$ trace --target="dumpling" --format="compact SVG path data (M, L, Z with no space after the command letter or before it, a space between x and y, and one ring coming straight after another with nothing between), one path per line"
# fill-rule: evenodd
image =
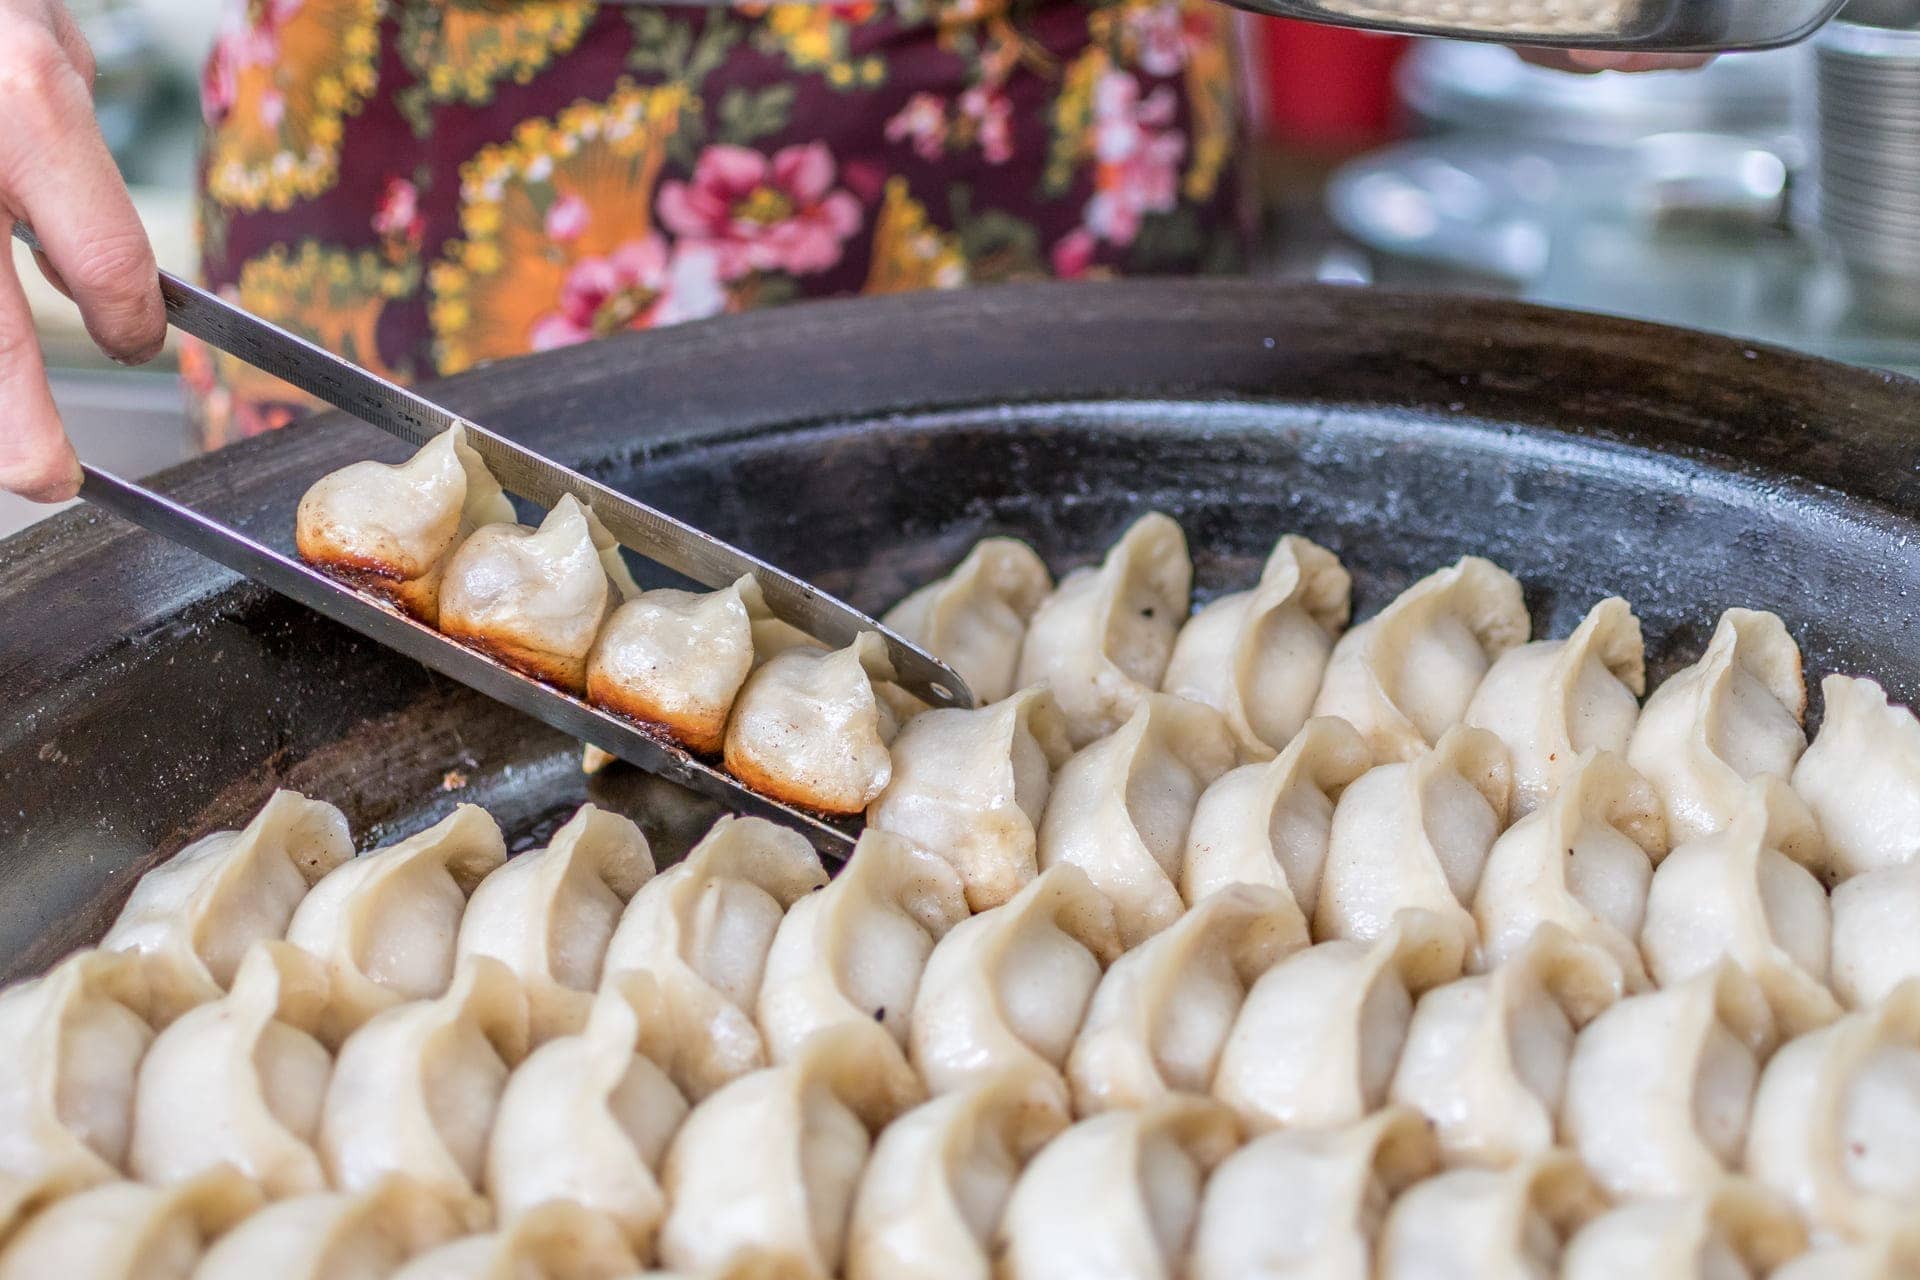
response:
M630 819L588 804L558 829L544 849L521 853L487 876L473 892L459 928L458 956L490 955L512 970L526 993L534 1043L578 1030L584 1024L608 945L628 901L655 873L648 840Z
M979 541L951 573L909 595L880 618L884 626L947 663L966 682L980 707L998 702L1013 692L1021 650L1030 619L1052 590L1052 579L1042 559L1025 543L1013 538L992 537Z
M1668 853L1664 812L1654 788L1618 756L1607 752L1584 752L1552 796L1500 836L1488 854L1472 904L1486 967L1494 967L1515 954L1545 925L1556 925L1618 967L1626 990L1637 991L1650 985L1638 946L1654 864Z
M1781 779L1769 777L1751 785L1719 833L1689 841L1673 851L1654 873L1640 944L1654 981L1665 987L1710 969L1725 957L1757 979L1785 1035L1830 1022L1841 1010L1826 984L1832 935L1829 898L1813 871L1824 866L1824 847L1807 807Z
M1315 938L1370 941L1386 934L1398 912L1421 909L1458 932L1463 950L1475 945L1475 923L1465 904L1472 903L1490 850L1505 824L1511 782L1506 752L1499 740L1484 730L1460 727L1448 732L1434 750L1408 763L1377 766L1345 788L1335 810L1313 924Z
M925 1090L905 1058L911 1013L923 971L937 942L970 913L957 874L943 861L886 832L868 831L861 837L844 868L823 891L803 897L788 910L769 949L757 1007L757 1021L774 1063L798 1057L806 1042L825 1028L845 1025L856 1039L870 1042L864 1052L875 1075L873 1087L893 1092L897 1111L922 1101Z
M0 1042L11 1047L7 1068L0 1071L0 1240L13 1220L49 1199L119 1177L132 1139L137 1071L155 1035L144 1016L148 1003L147 986L137 958L117 953L82 951L67 957L45 975L0 992Z
M753 607L760 599L756 581L749 574L722 591L699 592L665 589L647 591L617 607L602 628L588 658L586 691L589 701L626 718L657 727L690 750L709 755L721 751L726 722L734 700L755 664Z
M1180 894L1190 907L1231 884L1258 884L1285 891L1306 920L1315 912L1336 801L1347 786L1370 768L1370 757L1357 732L1343 720L1331 717L1309 719L1274 760L1241 766L1220 777L1201 795L1190 824L1181 867Z
M1184 534L1172 519L1154 511L1134 522L1097 567L1080 568L1067 576L1032 616L1023 645L1015 682L1018 687L1047 684L1060 703L1074 747L1082 747L1117 730L1152 691L1159 688L1190 604L1192 567Z
M1652 1280L1736 1280L1777 1274L1773 1269L1806 1249L1807 1233L1791 1206L1743 1179L1729 1178L1711 1188L1680 1197L1630 1201L1594 1218L1572 1238L1562 1258L1562 1280L1613 1280L1624 1275Z
M1359 729L1376 762L1406 761L1417 757L1463 719L1477 688L1496 658L1527 640L1531 624L1517 579L1489 561L1470 556L1413 584L1375 617L1347 632L1333 649L1311 714L1341 716Z
M1486 974L1462 978L1425 992L1414 1009L1388 1096L1427 1117L1448 1163L1504 1166L1552 1148L1576 1031L1621 996L1621 973L1609 959L1584 947L1550 923L1523 949Z
M1832 941L1830 972L1832 990L1846 1007L1859 1008L1881 1001L1903 980L1920 977L1920 861L1862 873L1840 884L1831 895Z
M458 1235L461 1226L442 1200L403 1178L390 1178L361 1193L323 1192L276 1202L251 1215L221 1237L206 1254L193 1276L200 1280L387 1280L405 1261Z
M946 860L961 877L970 907L977 912L1006 902L1037 874L1038 831L1051 794L1053 773L1071 753L1057 705L1046 689L1024 689L1000 702L972 710L950 708L926 712L905 725L891 747L893 774L885 792L868 808L867 828L893 832Z
M392 1280L623 1280L639 1271L640 1262L610 1219L567 1201L539 1204L489 1234L450 1241L422 1254L393 1273Z
M1920 1275L1920 1225L1909 1225L1906 1229L1880 1234L1867 1241L1825 1241L1770 1273L1768 1280L1916 1280Z
M849 647L834 651L795 646L766 662L750 676L735 701L725 733L724 762L728 772L753 789L778 800L829 814L859 814L886 788L893 772L887 744L893 735L893 720L876 693L875 682L891 680L894 672L878 633L863 631Z
M1280 539L1265 565L1256 589L1224 596L1199 609L1180 629L1161 689L1212 707L1225 717L1245 760L1268 760L1291 740L1309 716L1335 639L1350 616L1351 578L1333 553L1302 537L1287 534Z
M667 1153L663 1176L671 1207L660 1236L660 1259L670 1267L698 1272L823 1278L837 1274L843 1261L852 1204L876 1134L897 1114L889 1091L873 1087L872 1042L840 1026L818 1033L794 1060L738 1078L694 1108Z
M437 622L440 584L447 562L456 548L476 527L515 520L514 508L478 453L466 442L464 426L457 423L428 441L406 462L395 466L364 460L324 476L304 493L296 514L296 543L301 559L372 594L388 599L403 610L431 626Z
M602 969L605 980L630 971L647 973L658 986L666 1029L655 1056L684 1095L696 1102L733 1078L766 1064L766 1052L754 1018L768 951L786 910L806 894L829 883L818 856L802 835L760 819L723 817L681 862L663 871L634 894L609 944Z
M333 1063L331 1055L313 1033L326 999L326 975L307 955L281 942L259 942L248 954L227 996L184 1013L157 1036L140 1068L128 1165L131 1175L152 1185L182 1182L225 1164L246 1175L273 1199L325 1190L327 1179L313 1144Z
M1268 971L1250 990L1223 1051L1212 1084L1213 1095L1233 1108L1249 1132L1292 1126L1335 1126L1354 1122L1385 1103L1417 995L1459 975L1464 957L1459 933L1427 912L1404 912L1381 939L1370 945L1352 941L1325 942L1292 955Z
M1819 732L1793 769L1792 785L1808 803L1832 852L1835 876L1839 879L1920 859L1920 723L1907 708L1889 705L1885 691L1874 681L1831 674L1821 684L1825 712Z
M909 1038L910 1060L934 1095L957 1089L1009 1070L1032 1067L1060 1082L1060 1102L1065 1106L1066 1088L1059 1076L1104 969L1122 953L1111 905L1076 866L1058 866L1043 873L1006 904L959 923L937 944L927 962L912 1012Z
M233 1170L221 1169L186 1182L159 1189L135 1182L110 1182L56 1202L28 1220L0 1252L0 1280L189 1280L209 1242L258 1207L261 1193Z
M1033 1157L1015 1186L1002 1219L1000 1280L1171 1280L1182 1273L1208 1174L1236 1148L1238 1137L1232 1115L1208 1100L1174 1095L1142 1108L1106 1112L1075 1124Z
M596 999L583 1032L547 1041L515 1068L502 1093L487 1148L485 1184L499 1220L510 1221L548 1201L570 1201L614 1220L636 1252L648 1257L667 1204L656 1175L668 1145L689 1111L686 1100L647 1053L652 1038L662 1034L656 987L645 974L612 978Z
M615 542L589 510L568 494L556 503L537 529L506 522L486 525L467 538L449 560L440 594L440 631L520 671L575 694L585 693L588 657L603 623L632 585Z
M1792 1200L1818 1230L1864 1240L1920 1221L1920 982L1898 987L1884 1002L1784 1044L1766 1065L1754 1098L1746 1148L1746 1169L1759 1181Z
M327 969L329 1000L318 1031L325 1042L335 1047L374 1014L407 1000L428 999L444 994L453 976L459 925L473 890L506 860L505 841L495 820L479 806L465 804L427 830L339 865L320 880L300 903L286 929L286 941L315 957Z
M988 1251L1012 1188L1030 1158L1069 1124L1052 1081L1038 1070L1015 1069L923 1104L890 1123L876 1141L851 1212L845 1270L848 1280L991 1280L994 1268Z
M439 998L400 1006L378 1015L350 1037L339 1052L321 1112L318 1145L334 1187L345 1191L366 1190L388 1175L410 1176L444 1199L471 1229L485 1225L490 1212L480 1193L490 1129L511 1068L524 1056L528 1044L526 999L508 969L490 957L473 957L462 963L448 992Z
M138 953L151 985L155 1023L163 1024L188 1008L217 998L230 984L246 951L255 940L282 937L297 906L313 884L354 853L345 817L334 806L285 790L276 792L245 829L215 833L189 845L142 876L99 946L104 951Z
M1787 779L1806 745L1802 726L1806 701L1799 650L1777 615L1735 608L1724 612L1701 661L1669 678L1648 698L1627 749L1627 760L1660 790L1674 845L1714 832L1726 824L1745 793L1747 780L1769 775Z
M1605 1208L1605 1201L1580 1163L1565 1151L1554 1150L1502 1169L1456 1168L1417 1184L1400 1197L1389 1212L1379 1241L1375 1275L1381 1280L1453 1280L1470 1277L1498 1280L1545 1280L1559 1273L1558 1263L1566 1240Z
M1222 719L1208 707L1162 693L1143 697L1130 719L1118 731L1074 755L1058 773L1039 834L1039 864L1044 868L1067 864L1078 866L1112 902L1124 946L1133 946L1167 926L1185 909L1179 892L1180 864L1195 806L1205 789L1235 764L1234 745Z
M1507 745L1513 762L1515 817L1527 815L1554 794L1570 774L1580 754L1589 751L1626 752L1639 712L1638 698L1645 693L1644 652L1640 624L1626 601L1614 596L1597 603L1568 638L1556 641L1535 641L1507 651L1494 661L1467 708L1465 722L1494 732Z
M1206 1094L1223 1047L1250 987L1278 961L1308 944L1303 920L1282 891L1255 885L1236 885L1210 896L1164 931L1114 962L1100 982L1065 1067L1078 1114L1145 1105L1173 1092Z
M1752 979L1729 964L1676 986L1623 999L1580 1031L1568 1069L1561 1114L1561 1133L1601 1183L1616 1196L1676 1196L1712 1186L1725 1170L1737 1165L1746 1133L1749 1108L1762 1063L1774 1042L1773 1022L1762 993Z
M1435 1172L1439 1158L1424 1118L1404 1108L1388 1106L1346 1127L1284 1129L1259 1137L1219 1164L1206 1185L1189 1266L1190 1280L1243 1280L1247 1277L1363 1277L1371 1275L1374 1243L1390 1203L1406 1188Z

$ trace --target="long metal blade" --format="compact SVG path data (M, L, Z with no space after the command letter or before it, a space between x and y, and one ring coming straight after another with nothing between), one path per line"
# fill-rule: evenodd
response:
M843 859L851 850L855 834L818 816L760 795L675 745L651 737L625 721L519 673L365 597L296 560L142 486L93 467L85 467L81 497L140 526L191 549L457 681L650 772L671 779L738 812L764 817L801 831L826 858Z

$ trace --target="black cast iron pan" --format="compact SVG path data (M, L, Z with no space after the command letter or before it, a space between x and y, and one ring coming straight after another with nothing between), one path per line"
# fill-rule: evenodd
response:
M1492 556L1527 582L1538 634L1564 634L1598 596L1624 594L1644 618L1655 676L1696 657L1720 609L1736 603L1780 612L1818 675L1836 669L1877 675L1902 702L1920 695L1920 385L1719 337L1506 303L1227 282L1022 287L811 305L634 336L514 361L447 382L447 405L808 576L869 611L944 570L981 534L1006 531L1031 540L1058 571L1093 557L1136 514L1155 506L1180 518L1194 546L1202 596L1247 583L1278 533L1300 531L1338 550L1356 575L1357 611L1372 612L1415 577L1470 551ZM642 818L669 857L713 815L683 794L626 771L585 782L571 743L157 540L82 508L0 545L0 976L31 972L101 930L141 869L208 829L239 823L278 784L340 803L365 844L415 830L464 798L486 804L527 844L588 795ZM332 415L173 470L159 487L282 546L303 488L326 470L397 447L375 430Z

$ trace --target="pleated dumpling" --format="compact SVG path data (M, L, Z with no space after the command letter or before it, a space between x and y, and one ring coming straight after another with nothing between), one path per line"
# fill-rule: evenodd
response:
M1880 1001L1905 979L1920 978L1920 861L1861 873L1840 884L1831 894L1832 936L1830 975L1832 990L1845 1006L1857 1009Z
M647 1052L651 1039L665 1033L656 987L645 974L611 978L595 1000L583 1031L545 1042L514 1069L502 1093L487 1146L485 1185L499 1218L509 1221L549 1201L569 1201L613 1220L639 1255L648 1257L667 1204L657 1175L667 1147L688 1112L688 1103Z
M217 998L232 980L246 951L257 939L282 937L296 908L313 884L353 855L346 817L334 806L287 791L276 791L246 828L205 836L142 875L115 921L99 944L102 950L138 953L151 983L154 1020L162 1024L192 1006Z
M607 979L629 971L646 973L658 986L667 1033L654 1055L683 1093L696 1102L733 1078L768 1062L754 1018L768 952L786 909L805 895L827 884L828 875L803 835L758 818L723 817L681 862L660 873L633 896L607 949L602 971Z
M536 1043L583 1027L607 949L627 902L655 873L648 839L630 819L591 805L585 805L552 836L546 848L519 854L487 876L473 892L459 928L457 956L490 955L514 972L528 998L531 1035Z
M1037 874L1039 828L1051 794L1053 774L1071 754L1064 724L1052 695L1042 688L1031 688L979 709L945 708L924 713L907 722L891 746L893 774L885 792L867 809L868 828L893 832L946 860L961 877L970 907L977 912L1006 902Z
M1333 553L1302 537L1286 534L1275 546L1254 589L1221 597L1198 610L1180 629L1161 689L1212 707L1225 717L1244 760L1268 760L1292 739L1310 714L1334 641L1349 619L1351 578Z
M1295 1126L1331 1126L1351 1123L1384 1104L1418 994L1458 976L1465 956L1458 932L1426 912L1403 912L1384 937L1370 945L1352 941L1325 942L1293 954L1268 971L1249 991L1217 1066L1212 1087L1213 1095L1233 1108L1249 1131Z
M1841 1011L1826 983L1832 936L1830 898L1813 870L1824 868L1824 848L1810 812L1784 781L1770 777L1750 785L1719 832L1681 844L1661 864L1652 879L1640 941L1652 978L1664 987L1708 970L1726 958L1757 979L1785 1035L1829 1022Z
M1792 1201L1818 1231L1864 1240L1920 1221L1920 982L1897 987L1883 1002L1784 1044L1766 1065L1755 1094L1746 1147L1746 1169L1752 1176Z
M1552 797L1500 835L1488 854L1472 904L1486 967L1496 966L1523 949L1538 930L1552 923L1617 966L1626 989L1636 992L1650 985L1638 944L1655 863L1668 853L1664 811L1652 786L1616 754L1584 752Z
M1789 777L1807 744L1802 726L1806 701L1800 653L1781 620L1773 614L1736 608L1723 613L1705 653L1698 663L1671 676L1649 696L1627 749L1627 760L1660 791L1674 845L1714 832L1726 824L1745 793L1747 780L1765 776Z
M1413 1011L1389 1093L1391 1099L1427 1117L1447 1162L1501 1166L1545 1152L1554 1145L1567 1069L1577 1031L1622 995L1620 971L1609 959L1586 948L1550 923L1525 947L1487 974L1465 977L1425 992Z
M83 950L64 959L47 974L0 992L0 1043L9 1046L7 1065L0 1077L0 1240L13 1220L46 1200L119 1177L132 1140L137 1072L155 1034L145 1019L149 993L137 958L116 953Z
M403 1178L391 1178L359 1193L322 1192L275 1202L249 1216L215 1242L193 1274L195 1280L386 1280L406 1261L459 1235L461 1223L438 1197Z
M709 755L721 751L726 722L735 699L755 664L754 629L756 611L765 611L756 581L749 574L723 590L703 593L661 588L644 592L618 606L601 629L588 657L586 690L589 701L629 719L657 727L690 750Z
M989 1251L1014 1184L1030 1158L1070 1123L1051 1079L1035 1069L1016 1068L920 1105L889 1124L876 1141L851 1213L845 1272L849 1280L992 1280L993 1266Z
M1160 686L1191 599L1192 567L1184 534L1172 519L1155 511L1135 521L1097 567L1082 568L1068 575L1040 606L1028 626L1017 671L1016 686L1048 684L1060 704L1072 743L1078 748L1115 731L1132 716L1139 703Z
M641 1263L610 1219L567 1201L556 1201L534 1207L487 1234L452 1240L421 1254L393 1273L390 1280L626 1280L638 1273Z
M980 706L1004 700L1016 687L1015 678L1029 621L1052 590L1052 579L1043 561L1027 544L1011 537L989 537L978 542L951 573L911 594L881 617L883 625L947 663L966 682Z
M833 652L806 646L792 648L767 661L750 676L734 702L725 733L724 762L729 773L762 794L812 810L834 814L860 814L887 786L893 772L888 747L896 724L874 687L894 677L884 643L876 632L863 632L847 647Z
M796 1058L810 1038L828 1027L845 1026L855 1038L870 1042L866 1054L876 1075L874 1087L892 1091L899 1111L920 1101L925 1089L905 1057L911 1014L923 972L936 943L969 914L959 877L944 861L887 832L863 833L845 866L825 889L802 898L788 910L769 949L757 1006L757 1021L774 1063Z
M1613 596L1597 604L1565 640L1536 641L1508 650L1493 662L1464 715L1466 723L1494 732L1509 747L1514 773L1514 816L1529 814L1558 790L1584 751L1626 752L1639 712L1639 697L1645 693L1644 653L1640 623L1625 600Z
M1283 892L1257 885L1236 885L1214 893L1164 931L1116 960L1099 984L1065 1067L1078 1115L1121 1107L1141 1106L1175 1092L1205 1094L1247 992L1276 962L1308 944L1304 922Z
M246 1175L273 1199L325 1190L326 1174L313 1145L333 1064L331 1055L314 1034L326 999L326 973L304 953L284 943L260 942L249 952L227 996L184 1013L158 1035L141 1065L127 1169L134 1177L154 1185L183 1182L225 1164Z
M1759 1068L1774 1044L1773 1021L1758 986L1739 969L1726 965L1676 986L1623 999L1580 1031L1568 1069L1561 1114L1561 1134L1608 1191L1617 1196L1675 1196L1706 1188L1738 1163Z
M479 526L515 520L513 507L478 453L466 442L464 426L457 423L427 442L406 462L395 466L364 460L324 476L305 492L296 511L296 543L301 559L368 592L390 600L401 609L432 626L437 621L440 585L448 560L462 541Z
M1374 1243L1388 1205L1402 1190L1436 1171L1438 1156L1425 1118L1404 1108L1389 1106L1347 1126L1281 1129L1256 1138L1217 1166L1207 1183L1194 1236L1188 1274L1195 1280L1240 1280L1251 1276L1360 1277L1371 1275Z
M480 1196L489 1134L509 1072L528 1048L527 1000L509 971L491 957L473 957L462 963L446 995L389 1009L358 1029L340 1049L322 1108L318 1144L333 1186L344 1191L366 1190L390 1174L410 1177L440 1196L472 1227L484 1225L491 1211Z
M1388 1213L1377 1247L1375 1275L1380 1280L1454 1280L1459 1276L1491 1280L1541 1280L1559 1274L1559 1262L1566 1240L1605 1209L1605 1200L1580 1163L1564 1150L1553 1150L1502 1169L1457 1168L1420 1182L1404 1193Z
M1208 1174L1237 1146L1238 1136L1232 1115L1209 1100L1176 1094L1142 1108L1105 1112L1070 1127L1033 1157L1013 1189L1001 1224L999 1278L1006 1280L1170 1280L1182 1274Z
M1736 1280L1777 1274L1774 1269L1806 1248L1807 1232L1790 1205L1746 1180L1730 1177L1710 1187L1684 1196L1628 1201L1589 1221L1566 1246L1560 1273L1564 1280L1612 1280L1628 1276L1646 1280Z
M0 1250L0 1280L190 1280L209 1243L260 1205L260 1192L233 1170L221 1169L191 1181L160 1188L129 1181L107 1183L56 1202L30 1218Z
M958 924L941 940L929 957L914 1005L909 1036L910 1060L933 1094L945 1093L1009 1070L1032 1066L1057 1081L1103 971L1122 951L1111 905L1078 868L1060 865L1043 873L1010 901Z
M1475 945L1475 921L1465 905L1473 901L1487 856L1505 824L1511 782L1506 751L1497 738L1483 730L1459 727L1448 732L1433 750L1409 762L1377 766L1345 788L1335 809L1313 924L1316 938L1369 941L1384 935L1400 912L1417 908L1445 922L1459 934L1463 950Z
M1910 1224L1904 1229L1878 1234L1866 1241L1823 1240L1810 1250L1787 1262L1769 1274L1768 1280L1913 1280L1920 1275L1920 1224Z
M838 1026L818 1034L789 1062L735 1080L693 1108L666 1155L663 1178L671 1207L660 1236L660 1259L670 1267L707 1274L751 1274L824 1278L838 1274L844 1258L852 1206L874 1137L897 1113L888 1090L874 1087L871 1042Z
M1920 721L1906 708L1889 704L1885 691L1874 681L1832 674L1821 682L1824 710L1820 731L1792 770L1792 785L1809 804L1830 849L1837 879L1887 867L1911 864L1920 858Z
M449 560L440 594L440 631L520 671L573 693L585 693L588 657L603 623L625 595L634 594L632 580L620 558L619 546L590 511L568 494L556 503L536 529L510 522L485 525L466 539Z
M1416 758L1462 720L1479 685L1496 658L1527 640L1531 624L1517 579L1489 561L1470 556L1413 584L1376 616L1345 633L1333 650L1311 714L1341 716L1359 729L1377 763Z
M329 995L318 1034L334 1047L375 1014L407 1000L429 999L444 993L453 976L459 925L475 888L507 859L504 838L492 816L477 806L463 803L446 818L422 832L339 865L316 884L294 912L286 930L286 941L315 957L327 970Z
M1058 772L1039 836L1039 864L1044 868L1067 864L1078 866L1112 902L1124 945L1133 946L1171 923L1185 909L1178 889L1181 861L1194 811L1202 792L1236 763L1232 739L1218 713L1202 705L1161 693L1143 697L1128 721L1118 731L1075 754Z

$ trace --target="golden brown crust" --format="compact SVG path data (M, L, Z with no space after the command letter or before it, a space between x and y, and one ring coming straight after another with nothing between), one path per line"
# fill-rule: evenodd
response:
M656 729L694 753L711 756L720 753L724 739L725 717L724 711L718 717L675 713L619 684L590 673L587 684L587 700L605 710L646 727Z
M437 565L425 576L410 579L398 568L390 563L341 551L338 545L303 528L296 535L297 551L302 561L362 593L389 602L410 616L430 626L437 626L440 583L444 575L444 563Z
M583 696L586 688L586 658L571 659L482 632L470 632L454 626L443 626L443 634L520 672L576 696Z
M762 795L824 815L836 817L854 816L864 812L866 802L857 798L850 804L842 804L793 784L793 780L768 773L750 759L728 749L724 758L724 767L735 779Z

